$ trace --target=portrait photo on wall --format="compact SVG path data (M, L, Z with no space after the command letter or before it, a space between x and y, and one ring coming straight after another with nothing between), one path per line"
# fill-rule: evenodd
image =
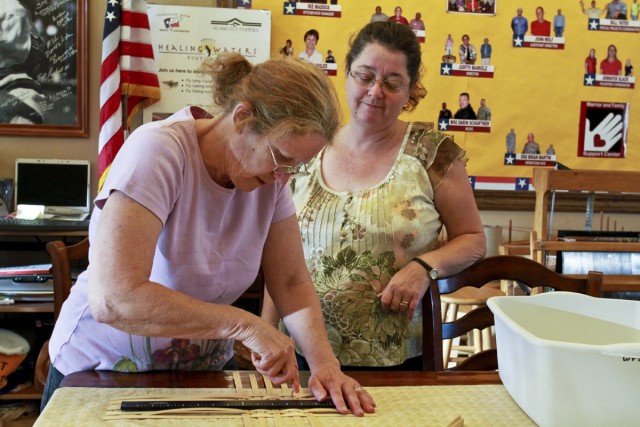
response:
M87 136L86 103L86 86L87 72L83 59L86 53L86 26L83 17L85 4L83 0L61 2L52 0L1 0L0 5L0 133L21 133L79 136ZM3 125L19 125L18 129Z
M453 49L454 40L451 34L448 34L444 43L445 53L442 57L440 68L440 75L445 76L456 76L480 78L494 78L494 68L491 64L491 60L493 49L488 37L484 37L482 44L477 47L471 42L471 38L469 34L463 34L455 56Z
M481 15L495 15L497 6L496 7L497 0L446 0L446 9L448 13L476 14Z
M640 23L638 20L638 14L640 7L638 0L631 0L628 6L626 1L618 0L613 0L605 3L603 7L599 7L595 1L591 1L589 5L585 5L584 0L580 0L580 4L582 11L588 18L588 27L589 31L633 32L640 32Z
M523 166L546 167L551 167L555 166L557 160L556 155L556 150L553 143L546 144L546 148L538 141L533 131L529 131L526 135L526 140L520 149L517 146L515 129L511 128L507 134L505 139L506 145L506 151L504 155L504 166Z
M585 70L583 82L584 86L624 88L631 89L635 89L635 80L633 67L631 59L627 58L624 62L618 58L618 50L616 44L610 44L606 49L606 55L602 60L598 60L596 48L591 48L584 62L584 68ZM601 51L605 49L597 49Z
M442 103L442 108L439 113L438 122L438 130L443 131L474 132L491 133L491 126L492 114L485 98L481 98L476 111L472 105L471 95L466 92L459 93L458 104L459 108L453 114L447 107L446 101Z
M564 34L566 22L562 9L558 8L553 18L549 18L545 17L545 10L541 5L534 8L525 10L521 7L517 7L516 14L511 21L511 27L513 34L513 47L518 48L539 48L546 49L561 50L565 48L565 41ZM527 18L527 12L532 12L535 18Z
M337 65L335 59L331 50L328 50L326 56L316 48L320 40L320 33L315 29L310 29L305 32L303 39L305 48L299 52L297 56L299 58L310 62L324 70L325 73L330 76L337 76Z

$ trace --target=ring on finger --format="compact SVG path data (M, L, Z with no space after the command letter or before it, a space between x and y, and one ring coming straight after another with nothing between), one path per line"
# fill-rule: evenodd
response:
M356 386L352 389L354 389L354 391L359 392L363 391L363 388L360 386Z
M407 301L403 301L405 300L401 301L399 305L402 306L408 306L409 304L409 302Z

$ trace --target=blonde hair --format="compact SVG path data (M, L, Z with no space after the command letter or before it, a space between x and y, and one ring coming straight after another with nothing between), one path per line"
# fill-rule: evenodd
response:
M317 133L325 137L331 142L341 122L339 103L335 89L323 71L306 61L287 59L272 59L254 66L240 54L220 54L216 60L206 65L214 80L214 102L221 107L225 113L230 113L238 103L245 102L251 106L254 114L235 124L241 129L248 125L250 130L275 140L294 134L299 135Z

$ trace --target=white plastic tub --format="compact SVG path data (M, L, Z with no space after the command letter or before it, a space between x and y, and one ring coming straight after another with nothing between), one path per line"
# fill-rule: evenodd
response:
M505 296L488 299L488 305L495 317L499 373L504 385L517 404L540 426L640 426L640 302L597 298L569 292L553 292L530 297Z

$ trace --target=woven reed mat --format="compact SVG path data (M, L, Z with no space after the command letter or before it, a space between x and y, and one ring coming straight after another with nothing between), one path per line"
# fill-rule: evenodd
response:
M153 398L167 399L220 399L229 400L237 398L255 399L276 398L291 399L291 389L286 386L275 387L264 377L266 387L258 387L258 381L252 373L251 387L243 387L239 374L234 376L236 388L217 389L161 388L64 388L58 389L34 426L212 426L266 427L305 426L315 427L320 426L393 426L402 427L449 426L459 416L465 421L455 426L536 426L525 413L519 408L502 385L432 386L402 387L366 387L377 403L376 413L358 417L351 415L342 415L331 409L302 410L298 409L274 410L241 410L215 409L200 413L192 411L184 413L168 414L123 412L119 409L121 400L137 400ZM295 398L307 398L311 396L308 389L303 389Z

